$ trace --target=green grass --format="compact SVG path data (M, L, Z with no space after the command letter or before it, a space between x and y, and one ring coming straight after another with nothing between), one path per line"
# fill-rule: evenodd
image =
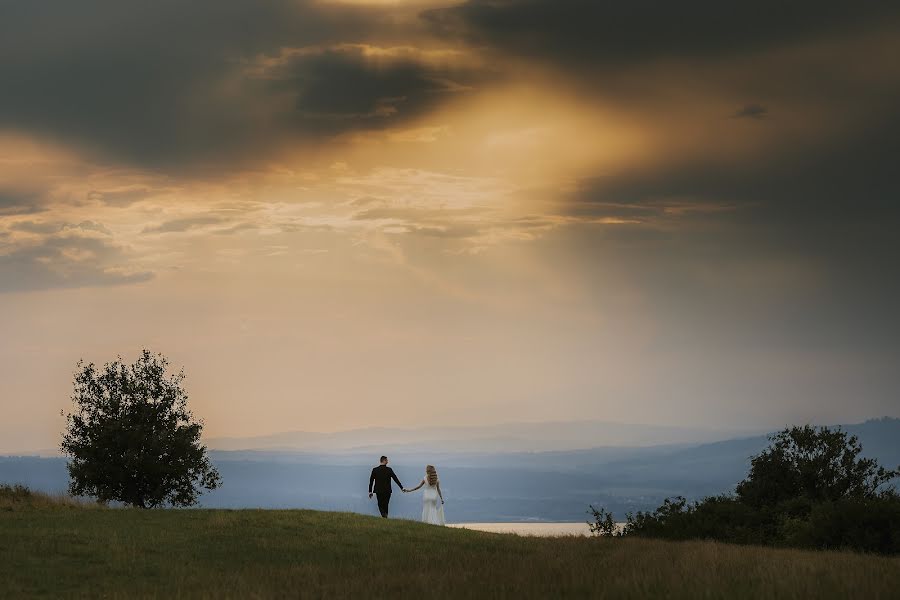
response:
M429 598L545 598L568 597L649 598L890 598L900 589L900 558L833 552L819 552L738 546L709 542L668 542L636 539L530 538L436 527L351 514L307 511L86 509L75 502L59 503L40 495L14 503L0 493L0 598L34 597L151 598L289 598L404 597Z

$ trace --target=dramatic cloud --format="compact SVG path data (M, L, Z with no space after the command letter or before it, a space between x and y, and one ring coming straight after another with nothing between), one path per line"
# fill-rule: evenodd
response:
M462 73L417 51L399 52L392 50L396 26L383 20L380 7L331 5L310 0L201 0L188 6L173 0L156 1L152 7L134 0L87 0L76 4L63 0L43 2L6 2L0 10L0 80L4 81L4 92L0 98L0 129L20 130L72 143L105 160L175 170L200 165L260 163L291 145L316 143L321 136L358 128L382 128L414 116L467 85Z
M896 409L900 290L896 276L900 145L900 4L887 2L774 2L540 0L83 0L0 1L0 327L9 341L0 351L0 398L65 397L66 377L48 378L43 357L53 353L65 366L89 344L100 359L151 342L198 371L198 398L215 434L268 433L295 419L301 428L328 429L402 421L589 418L680 423L781 425L786 420L848 421ZM33 420L59 412L34 401Z
M361 45L339 45L334 47L285 49L276 57L261 59L248 70L249 77L264 81L273 95L285 94L295 101L296 115L286 117L286 121L296 123L299 132L337 133L348 130L378 129L397 126L398 120L418 117L450 95L468 91L476 73L456 63L466 59L453 52L422 52L409 47L384 48Z
M477 45L483 45L517 55L557 61L562 68L569 62L584 67L658 59L703 58L757 50L784 43L794 44L815 36L841 33L860 25L881 23L900 14L895 3L873 0L852 3L804 0L787 3L771 0L748 3L728 4L711 0L613 2L593 0L469 0L460 5L426 11L423 16L439 34Z

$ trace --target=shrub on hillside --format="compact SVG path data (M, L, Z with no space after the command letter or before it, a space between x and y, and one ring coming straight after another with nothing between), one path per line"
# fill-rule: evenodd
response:
M611 513L603 508L595 508L592 504L589 508L589 513L593 516L593 521L588 522L589 527L592 534L599 535L613 536L620 534L614 521Z
M785 545L826 549L849 549L890 554L900 553L900 498L893 494L883 494L876 498L856 499L844 499L813 504L808 518L786 522L781 532L781 541Z
M0 484L0 511L8 511L51 508L79 508L89 506L83 502L70 496L49 494L34 491L25 486L18 484Z
M765 543L771 536L775 526L770 516L741 503L728 496L716 496L689 505L684 498L665 499L664 504L652 512L640 512L628 515L623 534L627 535L677 540L694 539L711 539L741 543Z
M5 509L11 510L15 505L24 505L32 503L34 499L34 493L27 487L17 484L12 485L4 484L0 484L0 505Z

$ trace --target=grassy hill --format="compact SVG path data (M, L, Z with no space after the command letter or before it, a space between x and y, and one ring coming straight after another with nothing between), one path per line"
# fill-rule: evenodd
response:
M836 552L816 552L733 546L709 542L674 543L657 541L574 538L544 539L482 533L341 513L305 511L213 510L165 510L151 511L93 508L38 495L8 495L0 500L0 597L209 598L327 597L528 598L572 597L623 598L826 598L890 598L900 589L900 559Z

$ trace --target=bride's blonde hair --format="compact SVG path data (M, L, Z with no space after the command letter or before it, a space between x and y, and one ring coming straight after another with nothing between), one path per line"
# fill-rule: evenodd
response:
M436 470L433 465L426 465L426 478L429 485L433 486L437 484L438 478Z

